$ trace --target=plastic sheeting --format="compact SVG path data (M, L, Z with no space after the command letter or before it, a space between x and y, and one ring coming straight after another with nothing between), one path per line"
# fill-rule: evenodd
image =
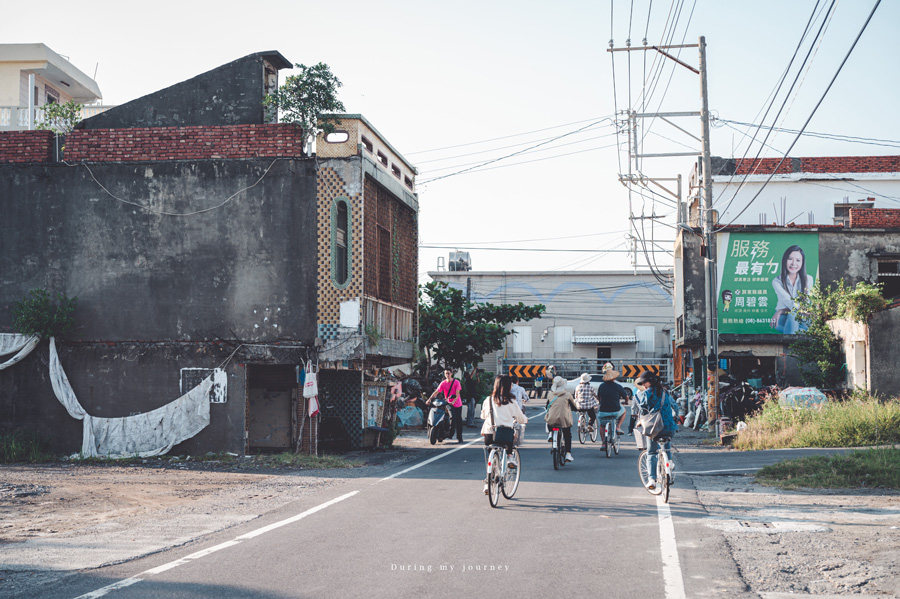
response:
M27 336L18 334L0 333L0 357L7 355L11 353L18 352L15 356L0 364L0 371L9 367L25 358L38 344L41 339L37 336Z
M779 404L785 407L800 408L818 408L824 406L828 400L827 396L823 392L818 389L810 387L789 387L780 391L779 396Z
M83 439L81 452L83 457L149 457L164 454L177 444L194 436L210 423L209 395L213 374L185 394L170 403L150 412L121 418L107 418L93 417L86 412L77 399L59 360L54 338L50 337L50 379L56 396L73 418L83 420Z

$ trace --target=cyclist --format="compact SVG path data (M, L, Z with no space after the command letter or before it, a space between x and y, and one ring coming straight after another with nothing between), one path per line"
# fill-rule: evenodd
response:
M567 463L575 461L571 454L572 443L571 428L573 423L572 410L578 408L572 396L566 389L566 379L557 375L553 380L547 403L547 411L545 415L545 420L549 429L556 427L560 428L564 438L566 454L565 459Z
M577 410L587 412L589 419L589 431L594 430L598 405L599 405L597 395L590 384L591 376L587 373L583 373L580 377L580 382L576 388L574 398Z
M620 376L611 363L606 363L603 368L603 381L598 388L599 407L598 418L616 418L616 435L624 435L621 426L627 412L621 402L628 402L628 395L625 389L614 381ZM604 440L602 450L606 445L605 435Z
M663 430L657 437L666 437L665 447L666 451L671 451L671 439L678 430L675 415L677 411L677 406L671 395L664 388L659 378L650 372L644 371L634 383L639 390L635 395L635 401L641 415L645 415L657 412L661 412L663 424ZM659 443L654 439L649 439L647 451L650 457L649 470L649 489L655 488L656 482L655 478L657 466Z
M484 438L484 445L488 446L493 444L494 431L492 426L501 426L514 427L516 423L525 424L528 420L519 407L511 391L511 378L507 375L496 375L491 395L485 399L481 411L481 417L484 422L481 433ZM517 467L512 452L512 443L506 448L509 453L508 467L513 468ZM489 489L487 480L485 478L484 493L488 495Z

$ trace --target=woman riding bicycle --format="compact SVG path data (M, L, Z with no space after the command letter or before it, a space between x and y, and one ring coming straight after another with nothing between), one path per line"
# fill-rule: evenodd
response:
M480 413L484 423L480 434L484 437L484 446L493 445L494 437L494 426L514 427L516 423L526 424L528 420L519 407L511 392L511 377L507 375L496 375L491 395L485 399ZM512 456L513 446L511 442L505 449L510 453L509 467L517 467ZM489 489L487 480L485 480L484 493L488 495Z
M678 430L675 415L677 411L677 405L669 392L665 390L660 380L655 374L644 371L634 383L639 390L635 395L635 401L641 415L645 415L660 412L663 424L663 430L655 437L666 439L664 446L668 452L671 448L671 439ZM649 439L647 451L650 457L648 488L653 489L656 485L655 475L657 470L658 453L660 444L656 439Z
M572 410L578 409L572 395L566 389L566 380L562 377L558 376L554 378L548 398L545 420L549 429L560 428L564 438L566 454L565 458L566 462L571 462L575 459L571 456L572 441L571 428L573 423Z

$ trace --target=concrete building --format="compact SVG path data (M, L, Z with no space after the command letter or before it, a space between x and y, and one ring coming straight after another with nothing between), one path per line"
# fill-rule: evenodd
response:
M13 334L11 307L35 288L78 298L75 332L57 341L58 359L81 406L93 418L127 418L163 408L211 373L216 381L209 394L207 426L171 451L192 454L210 451L314 450L316 445L359 446L369 441L367 427L380 425L388 384L377 377L379 368L410 361L416 332L418 212L414 169L362 115L339 115L338 136L318 139L318 157L305 154L306 136L298 125L278 124L261 108L264 97L277 87L277 73L292 64L277 52L259 52L93 117L67 136L64 162L54 162L50 131L0 132L0 303L0 333ZM47 376L48 348L44 343L23 361L0 371L0 430L27 428L51 432L54 451L76 452L83 438L81 425L64 409ZM320 416L311 419L298 377L309 363L318 366Z
M102 95L96 82L64 58L42 43L29 44L0 44L0 130L25 130L32 129L43 120L42 106L51 103L65 103L71 100L84 105L81 117L86 118L100 113L110 107L101 105Z
M514 334L508 337L506 347L495 355L484 357L483 367L498 373L511 364L555 365L571 377L584 372L598 372L603 363L610 360L617 365L657 365L665 378L671 379L672 332L673 328L672 299L668 289L649 271L637 271L491 272L451 270L428 272L430 277L470 294L472 301L499 304L522 302L527 305L544 304L547 309L542 318L513 325Z

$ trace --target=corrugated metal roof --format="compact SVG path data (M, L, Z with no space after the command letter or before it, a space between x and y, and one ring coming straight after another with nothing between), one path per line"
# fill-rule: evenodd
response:
M635 336L589 335L591 336L574 336L574 343L579 344L602 344L625 343L634 343L637 341Z

